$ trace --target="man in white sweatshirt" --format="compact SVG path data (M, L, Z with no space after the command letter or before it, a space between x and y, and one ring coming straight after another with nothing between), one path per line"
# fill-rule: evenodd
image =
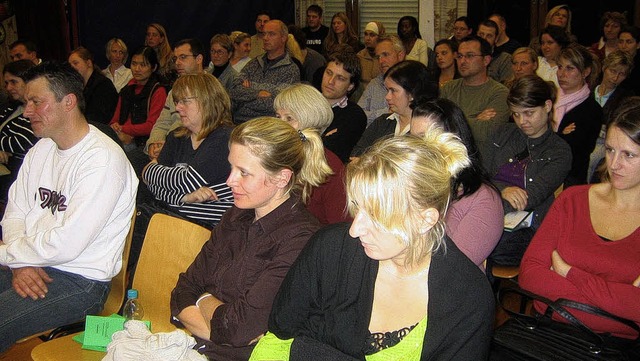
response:
M81 320L88 314L94 314L100 311L109 292L111 278L120 271L124 244L135 205L135 197L138 181L122 149L106 135L88 124L84 116L83 82L76 72L67 64L43 63L25 74L25 115L30 121L35 135L41 138L27 154L16 181L11 187L2 226L2 241L0 247L0 352L6 350L17 340L29 335Z

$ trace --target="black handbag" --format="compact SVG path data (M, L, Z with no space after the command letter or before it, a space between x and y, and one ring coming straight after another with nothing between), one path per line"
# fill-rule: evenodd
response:
M498 295L499 304L512 317L494 331L491 348L490 360L529 360L548 361L552 360L573 361L606 360L640 360L640 328L635 322L619 317L593 306L565 299L560 299L553 301L519 288L501 289ZM594 332L566 309L571 308L614 320L628 326L639 334L635 340L627 340ZM504 306L503 302L507 294L516 294L527 299L537 300L544 303L548 306L545 313L532 316L513 311ZM552 320L553 312L564 318L569 323L563 323Z

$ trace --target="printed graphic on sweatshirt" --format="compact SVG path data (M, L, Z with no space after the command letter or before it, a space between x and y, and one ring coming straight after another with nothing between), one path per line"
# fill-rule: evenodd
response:
M66 196L54 191L41 187L39 189L40 201L41 201L40 205L42 209L49 208L52 214L55 214L57 210L62 212L67 209L66 200Z

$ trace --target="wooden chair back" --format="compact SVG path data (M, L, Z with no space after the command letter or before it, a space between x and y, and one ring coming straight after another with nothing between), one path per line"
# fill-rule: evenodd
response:
M203 227L182 219L162 214L155 214L151 219L147 231L133 281L133 288L138 290L139 298L144 310L143 320L150 320L152 324L152 332L166 332L175 330L175 326L170 323L170 301L171 293L177 282L179 274L184 272L193 261L205 242L210 238L211 231Z

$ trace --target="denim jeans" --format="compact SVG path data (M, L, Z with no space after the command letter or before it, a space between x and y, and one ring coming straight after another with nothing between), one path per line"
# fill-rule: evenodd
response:
M61 326L83 320L89 314L95 314L101 311L110 290L110 282L93 281L76 274L62 271L48 267L44 268L45 272L54 280L47 285L48 291L44 299L34 300L28 297L23 299L12 287L12 274L10 270L4 267L0 270L0 352L4 351L13 345L19 339L38 333Z

